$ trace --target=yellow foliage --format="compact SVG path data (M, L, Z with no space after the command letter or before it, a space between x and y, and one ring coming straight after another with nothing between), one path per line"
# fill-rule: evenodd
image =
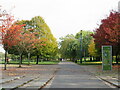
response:
M91 40L91 41L88 47L88 51L91 56L95 56L96 58L97 54L97 50L95 49L95 45L94 40Z

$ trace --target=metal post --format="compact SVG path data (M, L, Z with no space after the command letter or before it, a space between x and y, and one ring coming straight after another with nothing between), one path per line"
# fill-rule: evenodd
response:
M82 31L81 29L80 36L80 63L82 63Z

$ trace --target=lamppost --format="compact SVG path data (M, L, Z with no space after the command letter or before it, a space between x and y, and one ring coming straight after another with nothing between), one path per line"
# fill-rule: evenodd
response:
M82 63L82 31L81 29L80 36L80 63Z

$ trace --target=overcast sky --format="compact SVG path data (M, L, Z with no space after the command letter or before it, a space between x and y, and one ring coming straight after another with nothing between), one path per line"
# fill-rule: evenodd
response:
M0 5L2 5L2 8L6 9L6 10L11 12L15 17L15 18L20 20L22 19L26 20L30 19L35 16L39 16L43 17L43 18L50 28L53 34L57 39L58 40L59 38L68 34L75 34L81 30L88 30L92 31L99 26L96 24L100 24L100 20L108 16L111 10L117 10L118 8L118 1L120 1L120 0L0 0ZM3 51L0 47L0 52Z

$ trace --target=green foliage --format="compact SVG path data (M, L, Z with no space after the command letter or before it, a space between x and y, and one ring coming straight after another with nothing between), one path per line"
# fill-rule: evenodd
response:
M64 58L75 58L76 54L76 47L77 49L76 45L77 46L75 37L73 36L75 35L70 34L72 35L68 35L65 37L63 37L61 38L60 47L61 45L60 49L61 57Z
M43 58L49 58L47 59L53 58L57 55L58 47L58 45L56 39L51 32L50 28L48 26L45 22L42 17L38 16L37 16L33 18L32 17L31 21L34 28L34 32L37 32L39 34L37 35L42 41L41 45L42 44L44 44L44 46L36 45L35 53L38 55L39 55Z
M81 45L80 40L80 32L78 32L75 36L71 34L72 35L68 35L66 36L61 38L60 47L61 45L60 49L61 57L64 58L68 58L73 60L74 62L75 60L80 58L80 43ZM90 40L93 38L89 35L93 32L85 31L83 31L82 34L82 51L83 55L82 53L83 56L88 56L88 46L90 42Z
M0 52L0 59L1 61L4 57L4 53Z
M82 51L82 55L86 57L87 56L89 56L88 51L88 46L92 38L91 34L94 32L86 31L82 31ZM79 39L79 43L80 41L80 34L81 32L78 32L75 37L75 38ZM78 47L80 48L80 46ZM81 49L79 49L79 50L80 50Z

